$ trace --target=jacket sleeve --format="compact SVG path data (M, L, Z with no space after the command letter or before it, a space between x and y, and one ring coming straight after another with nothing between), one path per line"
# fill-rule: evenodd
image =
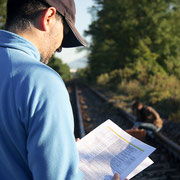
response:
M29 167L32 173L34 180L40 180L38 179L48 180L81 179L82 175L78 168L79 160L75 142L74 133L73 135L74 128L72 111L69 99L69 96L62 80L55 72L47 70L42 71L34 72L33 76L28 79L24 84L26 90L29 90L24 99L26 99L23 103L22 110L24 107L23 113L25 126L27 134L27 143L26 147L27 151L27 156Z

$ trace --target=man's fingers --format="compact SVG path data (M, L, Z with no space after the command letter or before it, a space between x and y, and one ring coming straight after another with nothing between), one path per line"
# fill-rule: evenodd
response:
M76 138L76 142L78 142L80 139L81 138Z
M116 172L112 180L120 180L119 174L117 173ZM127 180L129 179L124 179Z
M119 175L120 174L116 173L113 178L113 180L120 180Z

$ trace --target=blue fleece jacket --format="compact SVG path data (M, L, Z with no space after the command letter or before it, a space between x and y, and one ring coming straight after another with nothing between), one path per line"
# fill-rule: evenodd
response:
M1 30L0 33L0 180L27 180L31 179L38 180L47 180L81 179L82 175L78 168L78 163L79 161L73 132L74 130L72 111L67 91L63 82L59 75L52 69L40 62L40 54L34 45L25 39L15 34Z

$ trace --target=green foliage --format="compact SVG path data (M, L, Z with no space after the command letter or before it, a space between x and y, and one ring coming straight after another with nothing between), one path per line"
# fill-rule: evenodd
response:
M150 104L151 105L160 112L161 115L165 116L167 120L180 121L179 116L180 118L180 80L176 77L172 75L173 76L168 76L167 74L163 74L165 75L152 76L147 84L143 84L136 80L125 81L125 80L118 84L117 87L117 93L119 94L123 94L128 97L128 99L134 100L135 99L139 99L146 104Z
M103 86L108 84L110 79L108 73L104 73L106 74L101 74L97 79L97 83L98 85L102 85Z
M92 43L89 48L90 53L89 56L89 64L91 75L95 80L100 74L109 73L115 69L122 69L126 67L131 67L137 77L141 72L143 67L144 76L149 73L154 74L165 71L170 75L174 74L179 77L180 71L179 61L180 53L179 49L180 43L180 33L179 29L180 23L180 12L178 2L173 0L156 0L152 1L148 0L131 0L127 1L121 0L100 0L95 0L96 8L93 7L93 14L96 12L97 17L89 27L89 30L85 32L92 37ZM143 61L143 65L139 68L137 65L140 65ZM152 70L155 65L156 70ZM137 70L134 70L135 65Z
M180 80L175 77L175 76L160 75L158 76L153 76L151 79L151 83L150 83L146 86L147 88L146 92L147 92L148 97L147 97L149 102L154 103L152 104L158 103L166 99L180 99Z
M123 68L125 69L117 69L109 73L105 73L98 76L97 81L97 85L100 87L105 88L112 91L117 95L127 97L127 99L132 101L136 99L138 99L147 104L153 105L156 109L157 108L160 113L166 116L168 120L172 120L179 121L178 119L180 116L180 81L177 77L173 75L169 76L166 72L157 73L153 75L149 75L147 79L149 80L145 81L144 82L143 76L144 78L144 74L142 72L142 77L139 79L132 78L132 73L131 69L127 68ZM143 81L140 80L143 79Z
M95 0L96 7L92 7L93 13L93 21L86 33L86 34L92 37L92 42L89 48L89 56L88 60L89 72L88 78L93 80L100 86L104 88L108 88L119 94L123 94L133 100L138 98L147 103L155 105L165 112L170 113L174 113L172 117L178 116L180 105L180 32L180 4L179 0L130 0L126 1L122 0ZM171 102L175 102L176 106L171 104ZM168 106L169 111L166 110Z
M85 67L87 68L82 68L77 70L75 77L78 79L79 79L83 81L89 82L92 81L88 78L90 77L89 72L89 67Z
M71 74L69 66L67 64L63 64L61 59L58 58L53 56L50 60L48 64L48 65L52 68L58 73L59 73L64 81L68 81L72 79L72 74Z
M4 24L5 24L6 14L6 4L7 0L0 0L0 29L3 28Z
M155 104L154 107L159 110L160 113L164 115L165 118L166 116L166 120L171 121L173 121L180 122L180 99L178 98L167 98L160 102Z

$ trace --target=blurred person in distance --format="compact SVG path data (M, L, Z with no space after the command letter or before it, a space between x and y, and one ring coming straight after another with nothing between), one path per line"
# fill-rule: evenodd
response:
M163 125L163 121L160 116L155 109L149 106L147 106L143 105L143 103L139 101L136 101L132 106L132 110L134 115L136 116L136 120L135 127L137 127L141 129L144 129L153 131L157 132L160 131Z

